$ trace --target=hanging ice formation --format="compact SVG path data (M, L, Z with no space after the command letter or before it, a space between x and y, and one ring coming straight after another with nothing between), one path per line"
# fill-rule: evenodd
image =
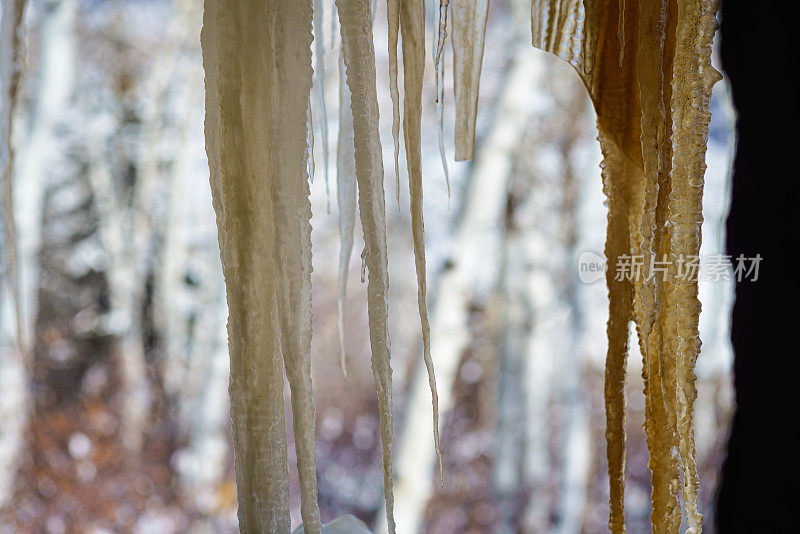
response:
M489 0L453 0L450 2L453 28L451 39L454 59L454 86L456 110L455 139L455 160L460 161L473 159L477 110L478 89L484 48L485 31Z
M709 60L715 26L715 0L532 0L532 44L562 57L577 69L594 103L603 158L602 177L609 208L606 259L611 266L624 254L644 256L642 277L618 281L612 268L607 275L610 306L605 388L611 532L624 532L625 380L629 323L635 323L644 360L646 428L652 476L652 523L655 532L678 532L683 504L690 533L700 533L693 429L694 365L699 351L697 281L674 276L681 259L699 254L703 176L711 88L719 76ZM317 504L314 444L314 407L310 380L311 292L308 114L312 84L312 27L317 40L318 76L322 69L322 1L206 0L202 39L206 84L206 139L230 316L231 394L240 525L244 532L289 532L288 465L283 400L283 375L290 385L305 532L322 532ZM339 134L337 152L337 195L341 244L339 267L339 333L342 366L345 370L344 300L357 201L364 234L372 369L379 402L386 511L392 533L392 395L388 314L388 282L382 152L380 143L370 0L335 0L341 30ZM428 370L433 405L435 446L438 455L438 411L427 314L420 136L425 24L424 0L387 0L390 87L395 167L399 193L399 147L401 126L405 143L424 360ZM456 160L473 157L476 111L488 0L441 0L435 58L437 102L443 105L443 55L450 6L456 111ZM666 260L673 267L669 277L651 276L651 260ZM404 96L401 116L397 46L401 39Z
M634 321L642 353L647 435L652 488L652 521L654 532L678 532L681 522L681 504L685 506L689 533L700 533L703 521L696 504L697 490L693 426L693 406L696 395L694 368L699 351L698 319L700 311L696 278L675 276L682 260L699 254L703 182L712 85L721 77L711 65L711 46L716 27L717 3L713 0L624 0L604 2L592 0L534 0L532 12L532 44L554 53L571 63L582 77L597 112L604 189L608 199L608 234L605 253L608 266L616 265L620 255L643 255L643 276L619 281L613 268L607 271L610 307L606 369L607 450L610 482L610 531L624 532L625 401L624 390L629 322ZM671 271L667 277L654 276L653 261L667 261Z
M283 395L284 371L289 380L302 499L302 518L308 532L321 531L316 491L315 414L310 378L311 307L310 296L311 253L309 189L307 179L307 113L311 83L312 6L310 2L206 0L202 41L206 80L206 141L229 311L228 331L231 360L230 388L240 527L243 532L289 532L289 477Z

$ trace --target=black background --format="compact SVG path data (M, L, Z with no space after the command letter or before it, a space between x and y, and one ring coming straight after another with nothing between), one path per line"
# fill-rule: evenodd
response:
M798 257L800 154L800 83L798 52L800 48L800 18L794 1L726 0L721 4L721 62L731 84L734 104L738 112L737 130L738 142L734 165L731 211L727 223L727 254L763 257L758 282L738 282L732 322L732 338L735 356L735 384L737 405L717 502L715 522L719 533L753 533L800 532L799 406L800 380L796 362L800 354L800 294L800 263Z

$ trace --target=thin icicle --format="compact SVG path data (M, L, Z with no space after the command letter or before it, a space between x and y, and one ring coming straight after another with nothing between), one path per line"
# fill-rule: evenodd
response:
M664 71L671 73L671 57L665 56L667 16L667 3L653 1L638 5L638 26L637 80L640 114L640 138L644 191L641 221L641 240L633 250L643 258L642 276L636 281L634 306L642 356L646 419L645 426L649 456L648 465L651 471L652 501L652 523L656 531L675 532L680 525L680 510L678 481L679 473L677 460L672 452L677 445L675 438L672 396L669 388L671 359L662 352L661 306L664 296L663 278L653 271L656 261L664 261L661 253L666 199L662 189L669 186L661 163L669 160L668 127L669 105L665 101L668 82L664 78ZM624 30L624 14L620 13L618 31ZM625 44L625 35L618 42Z
M438 99L439 91L439 87L442 81L439 68L447 34L446 28L447 24L447 12L450 0L439 0L439 10L438 31L436 45L436 52L434 57L435 79L435 91Z
M439 464L441 481L444 486L444 475L439 436L438 396L430 345L430 328L427 307L427 291L424 238L423 197L421 159L421 115L423 80L425 59L424 39L425 35L425 15L424 0L407 0L403 2L400 14L404 72L404 135L409 183L411 217L418 291L418 303L423 343L423 356L427 370L432 399L434 444Z
M633 316L633 287L631 281L625 279L617 280L615 269L608 269L606 273L609 301L609 318L607 326L608 345L606 361L604 390L606 421L607 461L610 486L610 498L609 531L614 534L625 533L624 512L626 422L626 376L628 349L629 326ZM603 150L602 179L608 207L608 229L605 250L608 265L616 265L620 257L630 253L630 236L625 198L627 194L626 187L620 187L619 183L626 174L623 162L625 157L609 143L604 144L601 134L601 146Z
M323 0L314 0L313 30L314 34L315 58L315 98L317 102L317 112L322 140L324 171L326 194L326 210L330 213L329 161L328 125L327 120L327 111L325 99L325 57L323 23ZM313 152L311 160L313 161Z
M396 199L399 206L400 192L399 149L400 109L398 85L398 36L400 20L400 0L387 0L388 36L389 76L390 93L393 113L392 120L392 131L394 154L394 167L396 182Z
M329 47L331 50L335 48L337 34L338 36L337 25L338 17L335 8L334 3L330 1L330 6L329 10L330 16L330 30Z
M306 143L310 155L307 161L307 173L309 182L313 184L315 171L314 145L315 141L313 121L313 115L311 103L309 102L306 114Z
M368 250L366 245L362 250L360 257L361 258L360 273L360 281L363 285L366 281L366 277L367 265L366 261Z
M455 160L460 161L471 160L474 154L475 128L480 78L484 48L486 22L488 10L488 0L452 0L452 23L453 29L451 39L454 57L454 83L456 110L455 135Z
M438 33L435 47L434 62L435 86L434 84L436 110L437 130L438 142L441 160L447 185L448 199L450 198L450 188L449 173L446 158L444 142L443 121L444 123L444 65L442 59L442 55L447 34L446 30L447 20L447 11L449 4L449 0L440 0L439 5L439 10Z
M437 137L440 156L446 182L448 198L450 198L451 192L448 167L446 157L443 126L444 122L444 85L437 87L437 96L435 105L437 126ZM442 76L444 71L444 64L440 63L437 68L437 72Z
M354 242L354 233L356 202L356 184L354 142L352 113L350 106L350 92L346 82L343 54L340 49L339 68L340 83L339 88L339 128L337 150L337 199L339 214L339 227L340 245L338 275L338 328L340 347L340 361L343 374L347 377L345 334L345 307L347 292L348 270Z
M635 81L636 73L635 65L629 62L620 68L618 64L620 40L607 34L612 29L616 30L618 15L615 2L599 3L590 10L592 18L584 22L591 27L590 33L600 32L607 35L585 51L583 59L593 63L592 75L583 75L598 116L598 133L603 156L602 170L604 190L608 198L609 222L606 245L606 256L609 267L617 265L621 256L638 254L641 241L641 208L644 202L644 191L641 176L640 114ZM614 533L624 532L625 400L625 370L629 321L637 319L635 294L639 278L616 281L615 270L609 268L607 275L610 305L608 327L609 345L606 366L606 382L605 386L607 423L606 433L610 492L609 530ZM558 29L555 40L562 43L571 40L571 36L562 36ZM576 65L580 74L584 70L582 65ZM577 32L579 27L572 25L571 32Z
M344 376L347 377L345 331L345 307L347 292L348 269L352 251L356 204L356 179L353 126L350 91L347 85L343 51L340 45L339 56L339 84L340 95L339 110L339 131L337 143L337 198L339 213L340 254L339 259L337 308L338 308L338 329L340 345L340 365ZM364 283L365 269L364 256L362 253L361 282ZM376 0L371 0L371 15L374 20ZM332 16L334 20L333 27L336 28L337 15L333 11Z
M369 0L336 0L341 28L347 83L351 91L351 107L353 118L355 154L359 209L367 254L366 261L369 277L367 290L373 377L378 398L383 455L384 491L387 519L390 534L394 534L396 529L393 515L392 442L393 425L390 344L388 332L388 278L382 155L378 125L378 110L376 86L375 59L372 38Z

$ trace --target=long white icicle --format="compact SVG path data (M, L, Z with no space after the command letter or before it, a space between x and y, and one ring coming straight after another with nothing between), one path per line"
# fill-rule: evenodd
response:
M403 110L404 116L403 126L409 182L410 204L415 261L418 289L418 306L421 323L424 360L427 370L432 399L434 445L439 463L441 480L444 485L443 463L440 449L439 430L438 397L430 346L430 329L427 306L427 291L424 238L423 200L421 157L421 115L422 95L425 55L425 23L424 0L407 0L402 3L400 18L401 23L405 97Z
M447 186L448 198L450 197L450 191L449 172L445 154L443 124L444 120L444 65L442 58L446 36L447 16L447 12L450 0L440 0L439 5L439 15L437 39L435 45L434 58L435 82L434 86L435 92L435 101L438 143L441 161Z
M388 36L389 78L390 94L392 102L393 115L392 120L392 131L394 154L394 168L396 180L396 199L399 205L400 185L399 160L400 105L399 103L398 80L398 55L397 51L398 43L398 36L400 20L400 0L387 0Z
M339 128L337 148L337 201L339 213L338 222L339 226L340 246L338 272L338 328L340 347L340 361L343 374L347 376L345 334L345 305L347 293L348 270L354 242L354 233L356 202L356 180L353 123L350 101L350 91L346 84L343 54L340 52L339 67L340 78L339 97Z
M393 426L390 345L388 330L388 279L382 156L378 126L379 117L377 99L375 61L372 39L370 6L368 0L336 0L340 22L347 82L351 92L351 107L353 118L356 174L358 186L358 200L366 250L366 264L369 274L368 291L368 308L373 375L378 399L383 450L384 492L389 533L394 534L392 475L392 434Z
M329 167L329 153L327 111L325 99L325 55L323 21L323 0L314 0L313 30L314 34L315 74L315 99L322 140L324 172L326 193L326 203L327 211L330 212Z

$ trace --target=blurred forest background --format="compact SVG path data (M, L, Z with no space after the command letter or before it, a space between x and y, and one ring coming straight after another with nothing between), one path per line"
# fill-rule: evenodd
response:
M0 533L237 532L236 503L227 390L226 306L203 140L204 94L199 38L203 0L29 0L24 19L26 60L12 138L17 152L13 180L22 295L22 321L30 358L22 358L15 342L15 309L6 283L0 297ZM603 389L607 296L604 282L580 283L577 258L584 250L602 254L606 221L593 110L577 76L567 64L530 46L529 1L495 0L490 5L479 108L476 160L453 163L453 109L445 102L444 135L451 189L449 197L436 138L432 59L428 57L423 115L423 165L433 352L440 394L446 487L439 487L430 434L430 400L421 354L406 175L402 173L399 207L395 201L385 3L377 2L374 30L386 179L396 424L397 517L399 532L453 533L512 532L594 533L607 531L608 495L605 456ZM323 521L348 512L381 529L382 497L377 409L370 367L364 287L359 282L359 254L353 254L346 311L349 373L345 380L339 367L336 313L338 241L335 159L339 101L339 41L332 1L322 0L325 74L314 81L324 87L325 119L318 91L314 99L313 274L314 335L313 356L320 500ZM701 281L703 349L698 362L697 441L702 510L709 517L732 408L729 331L732 281ZM733 113L724 81L715 87L704 207L703 254L722 253L733 137ZM634 348L629 361L627 512L629 532L649 531L649 475L643 425L641 357ZM428 47L433 47L438 6L428 0ZM452 99L451 48L446 45L446 97ZM292 497L294 525L300 521L296 479ZM331 149L327 169L321 139L327 134ZM357 222L355 252L362 249Z

